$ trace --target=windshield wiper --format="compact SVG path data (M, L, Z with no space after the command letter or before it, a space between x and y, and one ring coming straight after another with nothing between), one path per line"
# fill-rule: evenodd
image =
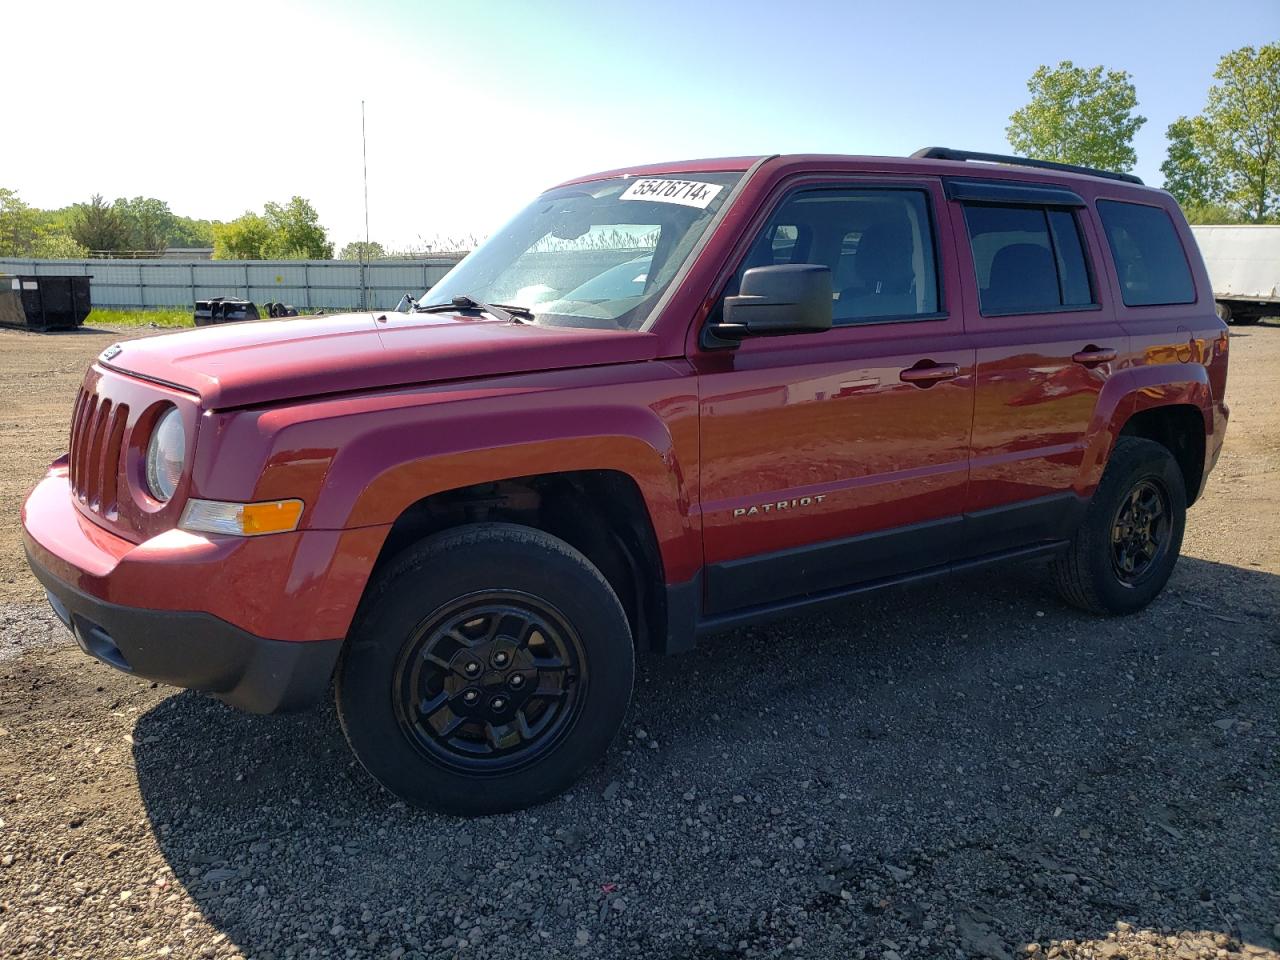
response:
M532 322L536 317L528 308L512 305L498 305L486 303L467 296L456 296L448 303L436 304L425 306L414 306L415 312L437 312L461 309L475 309L489 313L500 321L512 323Z

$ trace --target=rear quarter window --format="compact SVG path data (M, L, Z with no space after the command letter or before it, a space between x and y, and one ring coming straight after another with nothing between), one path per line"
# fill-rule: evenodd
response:
M1123 302L1128 306L1169 305L1195 302L1195 288L1186 256L1171 218L1164 208L1120 201L1098 200L1097 206L1119 282Z

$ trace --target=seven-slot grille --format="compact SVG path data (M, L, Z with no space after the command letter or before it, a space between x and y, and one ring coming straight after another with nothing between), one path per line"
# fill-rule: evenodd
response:
M118 478L120 473L124 434L129 412L127 405L99 397L96 393L81 389L73 413L70 443L70 480L73 493L88 509L114 519L118 505Z

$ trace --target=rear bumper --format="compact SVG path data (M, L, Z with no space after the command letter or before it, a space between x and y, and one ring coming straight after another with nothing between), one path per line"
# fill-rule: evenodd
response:
M257 714L297 709L311 704L326 692L341 646L342 640L299 642L277 641L258 637L206 613L135 608L102 601L56 578L27 551L31 568L46 590L53 610L68 627L84 652L121 671L163 683L211 693L231 705Z
M1193 501L1203 494L1208 482L1209 476L1216 466L1223 448L1230 412L1228 405L1224 402L1220 401L1211 408L1209 415L1211 427L1206 436L1205 461L1199 490L1194 492Z

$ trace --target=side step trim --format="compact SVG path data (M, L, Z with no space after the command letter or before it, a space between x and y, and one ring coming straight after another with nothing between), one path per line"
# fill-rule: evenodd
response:
M699 620L694 631L698 637L708 634L780 618L796 612L806 612L859 595L891 587L926 582L957 573L980 569L1015 561L1035 559L1056 554L1068 545L1068 541L1058 540L941 565L912 573L872 581L715 615Z

